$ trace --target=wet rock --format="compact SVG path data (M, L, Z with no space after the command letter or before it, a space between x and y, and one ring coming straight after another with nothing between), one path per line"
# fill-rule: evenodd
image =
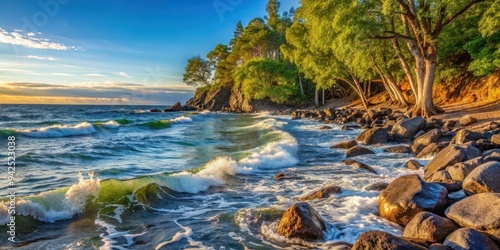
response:
M183 105L179 102L176 103L169 108L168 108L163 111L168 112L174 112L183 111L184 109Z
M412 149L410 147L399 145L401 146L395 146L384 149L384 152L395 153L408 154L412 153Z
M375 183L370 185L365 188L366 191L382 191L388 187L389 183L381 182L377 182L379 183Z
M417 154L417 158L421 159L424 158L437 155L440 152L445 148L448 147L444 144L439 143L431 143L431 144L424 148Z
M389 137L389 133L383 128L372 128L361 133L356 139L358 141L362 141L365 145L369 145L382 143L386 143Z
M477 122L477 119L473 117L470 115L466 115L462 117L459 120L460 124L463 126L467 126L473 124Z
M377 174L375 170L371 167L366 164L363 163L355 160L350 159L346 159L341 162L347 165L353 167L356 169L362 169L366 170L375 174Z
M342 192L342 191L341 187L337 186L327 186L315 191L314 191L299 198L300 201L308 201L318 199L327 198L331 196L333 194L337 194Z
M394 222L404 226L418 213L424 211L432 212L436 214L441 214L445 209L447 202L447 190L439 184L425 182L417 175L410 175L396 178L381 194L379 198L379 210L380 216Z
M362 234L357 240L354 245L352 249L355 250L385 250L389 249L394 250L407 250L411 249L418 250L423 250L427 248L417 244L413 243L410 241L401 237L398 237L385 232L379 231L369 231Z
M347 151L346 156L347 157L353 157L361 155L371 154L375 154L373 151L368 148L360 146L354 146Z
M445 240L443 244L449 247L454 250L499 250L500 248L487 236L479 232L472 229L466 228L462 228L454 232Z
M456 135L453 139L451 143L456 144L463 144L467 142L476 141L482 139L482 134L477 132L473 132L468 130L459 130Z
M446 212L446 216L462 227L466 227L487 233L499 239L500 239L500 208L500 194L496 193L480 193L461 200L455 203L448 208Z
M416 133L424 128L426 124L426 120L424 118L420 117L414 117L416 118L407 119L403 119L397 122L394 126L391 132L393 135L395 139L412 140L414 136Z
M482 156L486 157L489 156L500 156L500 149L494 149L490 150L483 152Z
M454 222L446 218L427 212L421 212L416 215L413 218L406 226L404 230L403 237L410 238L415 238L423 240L428 242L435 243L440 243L444 241L450 234L459 228Z
M454 165L447 168L447 170L453 180L461 181L463 182L468 175L476 168L480 165L484 163L483 157L479 157L466 161L454 164Z
M466 154L463 148L459 146L455 145L450 145L441 151L427 164L424 176L426 180L436 172L443 170L447 167L463 161L466 159Z
M357 141L355 140L350 140L352 141L348 141L342 142L338 144L332 146L329 148L342 149L347 149L351 148L355 146L357 146Z
M430 182L438 184L446 188L448 192L453 192L457 191L462 190L462 183L463 182L454 180L448 179L435 179L437 180L433 180Z
M437 142L442 135L441 129L434 129L416 138L413 143L415 145L421 144L425 146L427 146L433 143Z
M333 129L333 127L327 126L323 126L319 129L322 130L329 130Z
M415 170L419 170L419 169L424 167L421 163L416 160L410 160L403 166L409 169Z
M484 193L488 192L495 193L500 193L500 162L488 162L481 165L476 168L465 178L463 186L464 190L467 195L471 195L479 193Z
M161 113L162 111L158 109L153 109L148 111L151 113Z
M323 239L323 233L326 228L325 223L323 219L318 213L309 203L305 202L301 202L295 204L286 211L281 218L276 230L278 234L288 238L300 238L306 240L316 240Z

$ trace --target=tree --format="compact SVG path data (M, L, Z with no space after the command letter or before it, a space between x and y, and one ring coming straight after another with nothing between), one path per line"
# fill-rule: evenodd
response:
M215 69L213 82L217 85L221 85L226 84L232 82L232 74L234 66L229 63L227 59L230 54L230 50L228 46L222 44L218 44L207 56L210 62L213 69Z
M211 62L198 56L196 56L189 59L184 73L183 80L187 85L196 86L203 85L207 86L211 84L212 72Z
M266 9L268 14L266 20L267 18L267 25L273 30L278 30L280 26L280 17L279 12L280 2L276 0L268 0L267 7Z

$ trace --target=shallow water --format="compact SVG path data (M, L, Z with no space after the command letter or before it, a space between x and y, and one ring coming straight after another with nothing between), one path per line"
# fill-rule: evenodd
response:
M334 143L355 138L359 131L342 131L336 125L333 130L319 131L322 124L308 120L295 120L263 114L244 115L203 112L167 113L149 113L144 111L155 107L119 106L84 106L0 105L0 144L2 157L6 156L8 136L16 135L16 199L16 246L22 249L269 249L310 247L327 249L335 242L353 242L361 233L375 229L401 235L401 227L376 216L379 192L364 191L365 186L378 182L388 182L399 176L415 172L402 167L410 156L384 153L382 148L372 147L378 155L362 156L355 158L375 168L377 175L341 164L346 151L328 148ZM344 192L325 199L310 202L328 222L327 231L323 242L306 243L282 238L274 232L280 213L296 202L296 198L324 185L340 185ZM7 205L4 199L0 205L0 225L8 223ZM272 178L280 171L300 177L277 182ZM0 239L0 249L11 245L5 233ZM2 181L0 185L3 190L7 190L7 181ZM7 173L0 173L2 180L7 180ZM6 232L7 226L0 226L0 231ZM3 191L2 197L7 199L7 191Z

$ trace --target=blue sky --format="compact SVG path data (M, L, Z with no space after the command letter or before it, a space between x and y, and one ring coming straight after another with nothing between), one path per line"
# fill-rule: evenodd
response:
M237 22L241 20L244 25L254 18L266 15L265 9L267 0L150 0L146 1L130 0L109 0L105 1L83 0L0 0L0 103L79 103L84 104L101 103L170 104L176 101L184 102L192 95L193 89L182 84L182 76L187 58L196 55L204 56L219 43L227 43L232 37ZM282 12L298 4L298 0L281 0Z

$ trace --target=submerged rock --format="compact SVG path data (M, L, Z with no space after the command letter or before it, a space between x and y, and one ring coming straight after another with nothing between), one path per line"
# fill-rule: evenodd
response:
M399 145L401 146L396 146L385 148L384 151L385 152L393 153L408 154L412 153L412 149L410 147Z
M354 245L352 249L355 250L385 250L389 249L394 250L407 250L411 249L418 250L426 250L427 248L420 245L414 243L408 240L385 232L379 231L369 231L362 234L357 240Z
M420 212L407 224L404 230L403 236L409 238L415 238L434 243L441 243L453 232L459 228L454 222L446 218L427 212Z
M455 203L448 208L446 212L446 216L461 226L466 227L485 232L494 236L500 240L500 193L480 193L466 198Z
M347 157L353 157L361 155L371 154L375 154L373 151L368 148L360 146L354 146L347 151L346 156Z
M425 182L417 175L410 175L396 178L381 194L379 198L379 215L384 218L404 226L418 213L424 211L432 212L436 214L441 214L446 207L448 191L444 187L438 184Z
M412 170L419 170L419 169L424 167L421 163L416 160L410 160L403 166L405 167Z
M346 159L342 161L345 164L349 166L352 166L357 169L363 169L375 174L377 174L377 172L371 167L366 164L363 163L352 159Z
M348 149L358 145L356 140L351 140L349 141L342 142L340 143L332 146L329 148L342 149Z
M342 188L341 187L332 185L333 186L330 186L324 187L320 189L307 194L299 198L300 201L306 201L318 199L327 198L331 196L333 194L337 194L342 192Z
M382 182L378 182L370 185L366 187L365 188L366 191L382 191L388 187L389 185L389 183Z
M487 236L479 232L472 229L466 228L462 228L454 232L445 240L443 244L449 247L454 250L499 250L500 248Z
M325 223L323 219L318 213L309 203L305 202L301 202L295 204L286 211L281 218L279 224L277 228L277 233L288 238L298 238L306 240L314 240L323 239L323 233L326 228Z

